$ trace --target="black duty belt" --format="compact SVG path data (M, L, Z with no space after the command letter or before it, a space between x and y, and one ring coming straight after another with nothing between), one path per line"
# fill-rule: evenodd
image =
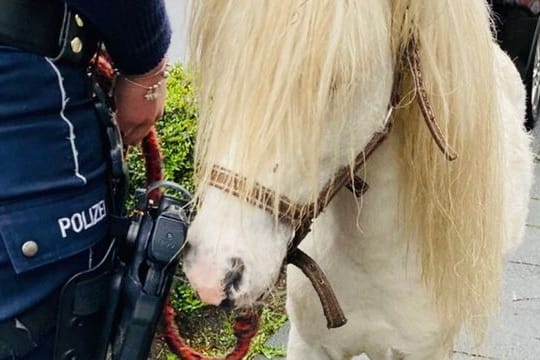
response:
M98 33L91 24L79 14L69 9L62 0L0 0L0 45L6 45L48 57L56 61L86 65L97 49L98 39Z

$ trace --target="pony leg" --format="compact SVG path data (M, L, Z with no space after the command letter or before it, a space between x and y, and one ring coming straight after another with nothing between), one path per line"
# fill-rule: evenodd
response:
M327 349L319 344L309 344L299 335L294 326L294 324L291 324L287 349L287 360L303 360L307 359L312 360L338 360L351 359L340 352Z

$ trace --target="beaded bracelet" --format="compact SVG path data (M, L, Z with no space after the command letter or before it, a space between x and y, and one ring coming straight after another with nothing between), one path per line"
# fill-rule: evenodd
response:
M145 100L150 101L155 101L161 97L162 93L160 90L162 86L166 80L169 76L169 72L170 64L164 61L164 65L160 69L153 73L145 76L138 77L138 79L146 79L154 77L159 75L162 78L154 84L149 86L141 84L124 76L122 76L123 79L132 85L146 90L146 94L144 96Z

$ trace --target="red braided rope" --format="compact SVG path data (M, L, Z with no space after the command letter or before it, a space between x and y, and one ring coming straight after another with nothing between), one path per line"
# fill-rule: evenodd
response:
M156 129L152 128L148 134L143 140L141 144L143 157L144 158L147 184L150 184L156 181L159 181L163 179L163 164L159 141ZM156 189L149 194L149 198L156 203L158 202L162 195L161 189Z
M218 360L215 358L206 357L188 346L180 334L180 330L176 321L176 312L168 298L163 310L164 336L169 346L173 352L183 360ZM234 333L237 340L235 348L223 359L228 360L242 360L248 351L251 341L258 331L258 325L261 312L251 311L237 317L233 326ZM147 184L149 184L163 179L163 167L161 150L157 133L154 127L142 141L142 151L145 164ZM115 71L107 54L101 53L94 61L96 80L105 91L110 95L110 91L113 85L113 80L115 75ZM163 193L158 189L150 194L150 199L157 202ZM113 99L108 99L112 103Z
M257 333L260 316L260 312L254 310L244 314L238 315L233 326L234 334L237 340L235 348L223 359L228 360L241 360L248 353L251 341ZM218 360L219 358L208 357L197 352L188 346L184 340L180 335L179 329L175 320L176 314L174 309L168 300L164 309L163 316L165 327L164 337L171 348L177 356L184 360Z

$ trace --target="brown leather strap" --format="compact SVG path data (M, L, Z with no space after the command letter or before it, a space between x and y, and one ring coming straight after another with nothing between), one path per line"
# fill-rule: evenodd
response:
M277 205L279 220L292 226L295 231L288 253L287 261L299 267L312 283L319 297L329 328L339 327L346 323L346 319L331 286L323 272L315 262L297 247L310 231L312 222L327 206L343 187L355 181L354 188L367 190L367 185L358 177L353 176L353 181L350 176L361 168L377 147L383 142L390 130L392 125L391 113L393 106L399 102L399 96L400 76L396 76L392 97L392 102L383 129L372 137L362 152L358 154L352 166L343 167L322 189L316 202L305 205L298 205L283 195L277 195L274 191L256 183L245 199L250 204L274 214ZM214 164L208 184L237 197L241 197L247 183L245 178L223 167Z
M304 230L311 225L311 221L321 213L343 187L351 182L351 174L353 174L364 165L366 161L374 151L385 139L391 128L391 119L389 119L383 129L374 135L363 151L356 158L352 166L343 167L322 189L316 202L305 205L299 205L284 196L275 194L273 190L269 189L258 183L254 184L252 190L245 199L250 204L272 213L276 208L277 201L278 218L283 222L292 226L296 232L293 247L297 245L309 231ZM220 166L214 165L210 176L209 185L210 185L237 197L241 196L248 180L238 174Z
M256 182L248 195L242 197L248 181L242 176L222 167L214 165L212 169L209 184L230 194L241 198L249 203L273 214L277 208L279 220L292 226L294 233L287 256L287 261L299 267L312 283L320 299L329 328L344 325L346 321L335 295L323 272L311 258L297 248L310 231L312 222L327 206L341 189L345 186L349 187L357 196L361 196L368 188L367 184L360 178L354 175L364 164L378 146L384 141L392 126L392 111L398 104L400 100L401 77L403 69L398 69L395 73L394 83L387 118L382 129L373 136L363 150L357 156L353 164L342 168L335 175L323 188L315 202L305 205L296 204L285 196L280 195ZM419 105L426 123L434 140L448 160L453 160L458 156L455 152L447 143L436 121L431 104L429 100L420 68L420 63L417 42L413 39L409 44L403 60L408 62L415 84Z
M252 192L244 199L251 204L267 211L273 214L277 200L278 217L281 221L291 225L295 231L294 237L290 244L287 261L299 267L312 283L319 297L329 328L339 327L346 323L346 319L331 286L323 272L317 264L297 247L310 231L312 222L329 203L340 190L351 181L351 167L347 166L341 169L332 180L328 182L321 192L316 202L305 206L297 205L285 196L276 196L275 192L255 182ZM214 166L212 170L209 184L239 198L247 182L245 178L222 167ZM386 137L391 127L391 119L389 118L382 131L374 135L362 153L358 155L352 167L352 174L362 167L370 156Z
M444 137L441 130L436 121L432 106L427 93L422 73L420 69L420 59L419 52L416 40L412 38L408 46L407 55L407 59L413 78L415 84L415 88L417 92L417 100L427 126L435 142L447 159L447 160L452 161L457 158L457 154L448 143Z
M391 129L393 120L391 113L393 109L399 102L399 96L401 81L401 71L396 71L388 115L384 126L379 132L375 133L364 149L357 156L352 165L341 168L329 182L324 186L315 202L304 205L300 205L281 195L277 195L274 191L256 183L245 199L249 203L273 214L277 208L279 220L289 224L297 231L297 240L293 242L293 249L301 239L298 233L305 235L313 219L317 217L332 200L337 193L345 186L355 182L355 187L366 190L365 183L354 175L365 163L374 151L384 140ZM436 122L432 107L428 97L420 68L419 53L416 41L412 39L407 49L406 58L410 66L419 96L418 100L426 123L435 141L448 160L453 160L458 156L447 143L440 128ZM211 174L209 184L235 196L240 197L248 181L240 175L220 166L214 165Z
M351 183L347 184L346 186L357 198L361 198L369 189L369 185L360 177L355 175L354 178Z
M333 199L338 192L345 186L351 182L351 175L358 171L365 163L374 151L385 139L391 128L391 120L389 120L381 132L376 133L365 148L363 152L356 157L355 161L351 167L347 166L342 168L326 185L321 192L317 201L306 206L301 224L296 230L295 235L291 243L291 249L295 249L301 242L305 236L309 233L312 221L322 212Z
M324 314L327 320L327 327L330 329L340 327L346 324L347 320L334 293L332 288L325 275L315 261L302 251L297 249L288 255L287 259L288 263L292 264L299 268L308 278L311 282L320 299Z
M277 196L273 190L269 189L258 183L255 183L252 190L244 200L252 205L260 208L270 213L274 213L276 201L277 201L278 219L283 222L290 225L295 229L301 227L302 221L309 210L308 209L311 205L304 206L298 205L293 202L285 196ZM220 166L214 165L210 176L209 185L240 198L246 186L246 179L238 174Z

